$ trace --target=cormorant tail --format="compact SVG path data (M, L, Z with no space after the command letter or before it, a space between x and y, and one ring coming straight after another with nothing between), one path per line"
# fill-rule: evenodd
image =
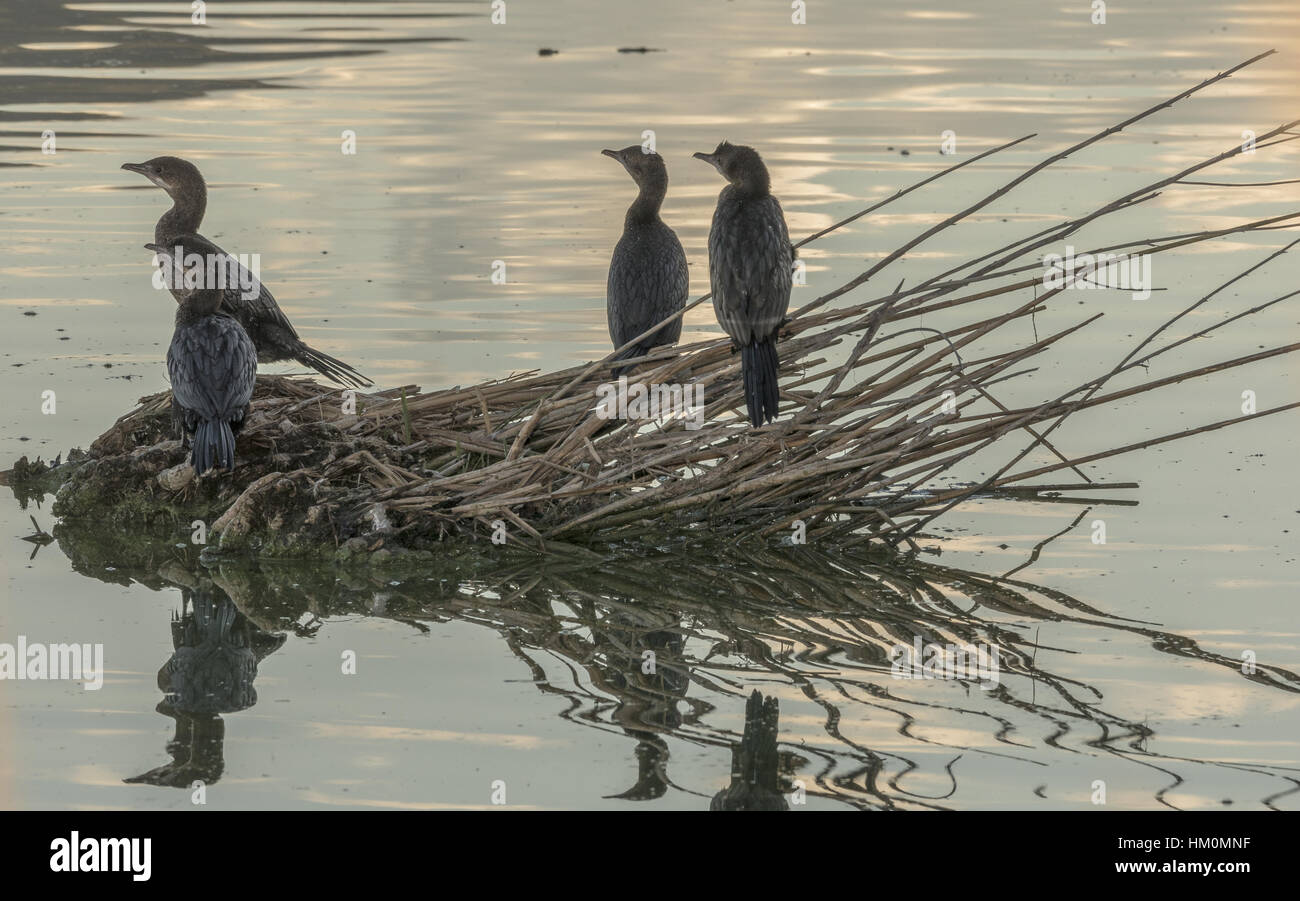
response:
M780 757L778 749L779 709L776 697L765 698L755 689L746 705L746 719L742 740L732 744L731 784L713 797L710 807L712 811L747 810L789 810L789 803L783 795L780 776Z
M336 383L355 388L360 388L373 386L373 382L349 365L329 355L302 343L295 349L294 360L320 373Z
M191 462L197 475L201 475L214 465L229 470L234 469L235 447L235 439L230 424L223 420L218 421L204 420L197 425L192 442Z
M218 602L215 606L215 615L212 622L212 630L209 634L217 644L228 644L233 643L231 633L236 621L237 609L233 603L227 602Z
M762 340L753 339L749 345L741 348L743 381L747 408L752 426L756 428L776 418L779 406L778 374L779 362L775 345L777 335L773 334Z
M777 744L779 716L779 705L776 697L765 698L756 689L747 701L746 710L746 722L741 744L742 775L746 784L758 786L775 795L780 796L779 775L779 757Z

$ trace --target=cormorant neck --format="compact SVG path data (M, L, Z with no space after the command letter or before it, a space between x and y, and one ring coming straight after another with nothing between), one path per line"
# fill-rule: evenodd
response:
M658 220L660 208L666 194L667 185L666 181L656 181L641 185L637 198L629 208L625 220L625 224L649 224Z
M759 167L745 172L733 184L738 192L748 197L762 197L770 194L770 181L769 176L765 168Z
M201 183L196 186L191 184L177 192L173 199L173 205L158 221L155 231L155 240L161 243L174 236L198 232L206 209L206 187Z
M215 313L219 310L223 299L223 292L219 289L208 289L195 292L190 296L179 302L176 318L178 324L194 321L205 316Z

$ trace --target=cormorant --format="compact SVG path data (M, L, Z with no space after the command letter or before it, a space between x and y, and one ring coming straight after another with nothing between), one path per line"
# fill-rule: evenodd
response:
M240 266L236 271L239 276L226 290L224 310L239 321L257 348L257 362L268 363L293 359L340 384L356 387L371 386L373 382L342 361L312 348L303 342L267 288ZM173 206L160 217L155 227L154 243L170 246L169 242L178 235L198 234L206 207L206 184L200 172L192 163L176 157L161 156L139 164L125 163L120 168L141 174L163 189L173 201ZM241 284L252 284L257 293L252 299L245 296Z
M191 436L191 464L199 476L214 465L230 470L234 467L235 435L242 427L249 409L256 376L257 350L240 322L219 309L228 294L219 286L207 286L214 265L228 265L229 258L215 245L196 234L173 236L166 244L152 243L144 246L163 259L163 269L171 290L179 301L173 337L167 355L167 367L172 386L172 413L184 436ZM193 254L204 261L203 277L187 285ZM175 259L178 252L186 272L175 272Z
M609 332L615 347L619 347L684 308L689 290L689 277L685 253L675 233L660 219L659 210L667 191L668 179L663 158L657 153L635 145L617 151L606 149L601 153L620 161L639 187L638 196L626 212L623 234L616 246L610 262L607 285L607 311ZM656 346L675 344L680 338L682 322L680 317L615 358L622 359L642 356ZM612 374L617 377L631 367L617 367Z
M779 201L771 195L768 171L755 149L722 141L712 154L697 153L693 156L711 164L730 182L720 193L708 240L712 301L719 322L741 353L745 397L751 424L756 428L776 417L779 407L777 333L788 309L792 284L794 252Z

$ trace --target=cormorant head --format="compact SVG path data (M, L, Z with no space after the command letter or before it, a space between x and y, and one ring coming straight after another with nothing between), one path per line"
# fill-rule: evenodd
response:
M204 181L198 169L191 163L181 158L170 156L160 156L142 163L124 163L122 169L139 173L163 189L174 199L180 194L204 188Z
M658 188L666 191L667 183L667 171L662 156L652 150L647 150L640 144L627 147L621 150L601 150L602 154L617 160L621 163L639 186L647 188Z
M743 145L734 145L724 140L717 147L713 153L696 152L693 156L712 165L733 185L739 188L757 193L766 193L769 189L769 177L765 166L759 154L751 147Z

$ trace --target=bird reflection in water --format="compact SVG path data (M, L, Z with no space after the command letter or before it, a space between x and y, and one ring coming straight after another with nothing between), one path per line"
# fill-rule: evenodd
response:
M712 797L710 811L784 811L790 808L780 783L780 757L777 747L779 708L776 697L765 697L756 689L747 700L745 728L741 741L732 745L731 784Z
M192 787L197 780L209 786L219 780L224 770L225 723L220 715L245 710L256 704L257 694L254 685L259 662L284 644L286 635L264 631L251 622L219 588L206 581L193 588L184 588L181 613L172 615L171 629L174 652L158 671L158 685L164 696L155 710L175 721L175 734L165 747L172 761L123 781L181 788Z
M677 702L685 697L691 678L681 662L685 637L680 629L647 629L630 611L608 617L602 628L593 632L596 653L605 656L604 687L618 699L612 718L630 736L636 739L637 782L626 791L606 797L640 801L659 799L666 793L670 783L667 773L668 747L662 736L679 728L683 718Z
M282 644L281 627L308 639L335 617L375 616L428 632L432 624L459 622L495 632L567 724L627 736L635 765L600 794L643 802L689 795L694 806L727 806L779 800L879 809L944 809L977 803L983 786L960 762L973 756L1025 771L1029 796L1058 805L1069 799L1059 783L1048 784L1039 768L1082 754L1141 775L1160 773L1149 801L1178 809L1199 780L1241 779L1261 807L1279 808L1300 790L1292 772L1271 763L1168 754L1152 747L1157 730L1113 707L1102 688L1057 665L1062 653L1081 653L1088 644L1049 652L1049 628L1148 646L1156 655L1149 663L1214 669L1280 700L1300 692L1300 673L1267 663L1243 673L1240 660L1152 623L1115 615L1057 590L1012 577L966 571L916 557L901 561L867 553L739 549L713 554L625 555L594 565L589 553L552 554L541 571L533 560L448 568L440 579L395 579L382 571L340 579L335 571L312 566L203 566L196 560L157 562L173 553L171 536L149 545L137 536L63 522L54 537L77 571L108 582L182 591L189 606L175 624L176 653L160 673L161 713L177 721L171 763L128 781L180 786L221 776L221 714L251 706L256 664ZM992 691L957 678L950 683L900 680L892 675L891 651L927 643L998 646L1000 679ZM772 779L775 706L748 710L749 739L719 726L716 713L735 709L755 688L782 696L787 731ZM681 750L733 756L740 786L702 781L692 761L669 762ZM805 785L798 798L791 794L795 778Z

